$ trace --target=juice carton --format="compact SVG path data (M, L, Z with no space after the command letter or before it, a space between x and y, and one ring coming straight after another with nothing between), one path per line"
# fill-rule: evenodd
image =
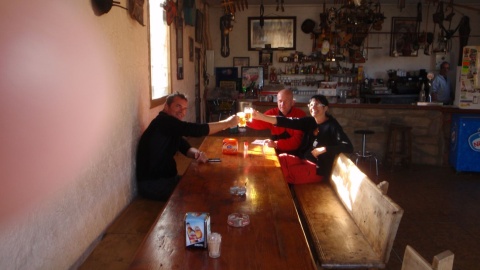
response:
M222 149L222 153L225 154L227 154L236 155L238 151L238 140L234 138L225 138L223 141Z
M210 224L210 218L209 213L197 212L187 212L185 216L185 221L186 243L186 247L196 247L207 248L207 236L211 233Z

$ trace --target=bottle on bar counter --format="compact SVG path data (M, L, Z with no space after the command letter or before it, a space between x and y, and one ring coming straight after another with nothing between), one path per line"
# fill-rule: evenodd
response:
M244 143L244 150L243 152L244 158L248 157L248 143L246 140Z

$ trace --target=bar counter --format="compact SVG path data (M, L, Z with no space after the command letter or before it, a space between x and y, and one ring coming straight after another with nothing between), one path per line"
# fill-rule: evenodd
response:
M416 110L433 110L442 112L447 113L472 114L480 114L480 110L470 109L461 109L456 106L450 105L429 105L403 104L385 104L363 103L331 103L328 107L335 108L352 108L375 109L393 109ZM277 106L277 102L269 102L253 101L252 104L257 107L262 108L272 108ZM298 102L297 101L296 106L300 108L304 108L308 113L307 107L308 103Z
M207 136L200 147L210 158L220 157L222 162L200 164L195 161L191 163L161 214L157 219L138 251L130 267L132 269L315 269L315 264L299 220L289 188L283 177L278 160L272 148L266 148L265 154L262 147L251 144L256 137L245 136L248 132L236 135L240 146L238 153L234 155L222 154L222 146L223 136ZM211 231L222 234L221 257L213 259L209 257L207 249L186 247L186 237L184 218L186 212L208 212L211 218ZM238 228L227 225L227 216L235 212L249 214L251 224ZM244 197L230 194L230 186L246 186L248 192ZM245 140L250 143L247 158L243 154L243 144Z
M367 136L367 150L375 153L379 160L384 161L388 128L390 123L396 123L411 126L413 139L412 152L412 163L419 164L442 166L448 164L451 135L451 118L453 114L480 114L480 110L466 109L460 109L455 106L429 105L395 104L357 104L333 103L329 105L329 111L339 122L342 126L352 142L356 151L361 150L361 136L355 134L354 131L360 129L368 129L373 130L375 134ZM273 102L267 102L253 101L252 104L258 110L263 112L271 108L277 107L277 103ZM295 106L304 110L309 115L307 103L296 103Z

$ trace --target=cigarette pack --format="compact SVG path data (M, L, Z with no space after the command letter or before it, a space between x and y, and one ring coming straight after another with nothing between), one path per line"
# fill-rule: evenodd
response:
M187 212L185 216L185 221L186 243L186 247L194 247L207 248L207 236L211 233L210 224L210 217L209 213L199 212Z

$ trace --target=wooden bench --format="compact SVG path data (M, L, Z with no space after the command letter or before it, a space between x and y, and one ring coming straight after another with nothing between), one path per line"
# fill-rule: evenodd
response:
M292 186L292 191L307 237L310 241L312 252L316 258L319 265L323 268L385 268L388 261L399 224L404 210L385 195L389 183L382 183L384 190L376 185L344 154L340 154L336 160L330 181Z
M449 250L447 250L435 256L434 256L432 264L429 264L418 252L414 250L411 246L407 245L406 248L402 265L402 270L450 270L453 268L454 254Z

